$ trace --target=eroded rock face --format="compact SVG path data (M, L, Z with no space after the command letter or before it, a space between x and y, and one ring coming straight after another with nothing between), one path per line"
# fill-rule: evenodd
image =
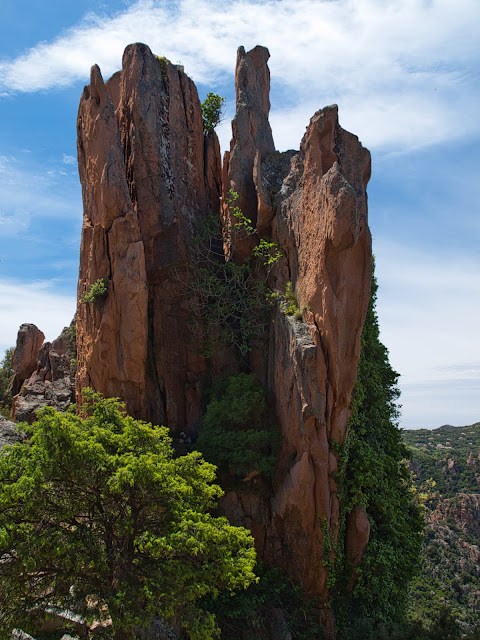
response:
M195 85L185 73L167 61L158 61L146 45L134 44L125 50L121 72L104 84L98 67L93 67L90 85L86 87L79 106L78 125L78 157L84 204L84 218L78 291L77 332L78 363L77 392L88 385L110 396L119 396L124 400L130 413L176 429L198 428L206 362L199 353L186 324L188 313L180 284L185 270L187 241L198 221L209 213L219 211L220 181L219 146L215 134L204 137L200 104ZM108 278L108 294L97 302L81 303L82 294L100 278Z
M34 324L25 323L21 325L17 335L17 340L12 359L12 368L15 372L15 376L12 382L11 387L12 395L16 395L20 390L25 380L36 370L37 366L38 353L43 343L45 336Z
M7 420L4 416L0 415L0 449L4 446L13 444L21 440L21 435L16 429L16 425L14 422Z
M334 548L337 539L340 515L335 482L339 446L345 441L351 396L356 376L361 334L370 294L371 268L371 240L367 222L366 186L370 176L370 155L357 138L339 127L337 106L326 107L313 116L301 143L299 152L274 153L267 117L269 104L265 93L268 52L258 47L247 55L240 47L237 62L237 114L234 120L231 149L225 160L226 185L242 185L247 194L243 199L244 215L257 222L259 235L271 235L286 255L276 270L274 286L281 293L292 283L304 320L300 322L277 311L272 324L268 358L258 353L252 355L252 365L273 396L282 434L282 447L272 498L261 505L237 493L226 497L223 504L227 514L232 511L240 522L242 510L255 535L259 552L269 561L282 566L322 602L328 601L328 572L324 565L324 548ZM368 541L368 522L360 522L361 514L355 512L349 519L348 545L358 560Z
M47 342L40 347L35 358L35 368L24 382L18 394L14 396L12 406L12 414L15 421L32 423L36 417L36 411L44 405L51 406L59 411L66 411L74 401L74 373L71 367L71 360L68 351L68 328L65 328L60 336L51 343ZM19 335L22 331L22 326Z
M367 222L366 186L370 176L370 155L355 136L340 128L336 106L325 107L312 117L298 151L276 152L268 119L269 95L268 49L259 46L248 52L239 48L236 72L237 108L230 151L226 153L221 180L217 137L203 135L199 100L193 82L172 64L158 62L144 44L126 48L122 70L104 85L98 67L93 67L90 87L86 87L78 109L79 163L85 210L80 267L77 341L79 365L77 391L87 384L109 395L121 396L132 414L194 434L202 413L202 394L207 378L238 359L233 349L209 362L197 352L186 324L187 310L179 285L187 258L186 242L199 220L210 211L229 215L225 202L230 188L239 193L238 205L257 228L259 237L273 236L284 256L272 273L271 285L282 295L291 281L303 321L275 311L267 347L253 349L246 363L270 391L282 436L282 446L272 492L255 489L256 478L247 489L227 492L221 506L232 522L250 527L255 537L259 554L272 563L283 567L323 604L328 601L328 575L323 550L336 548L340 517L335 474L338 468L338 452L345 438L360 349L360 339L370 294L371 268L371 240ZM357 511L349 519L348 544L357 559L368 543L368 524ZM108 278L108 293L96 302L81 303L82 294L99 278ZM253 238L236 246L234 260L241 261L253 250ZM224 206L219 212L219 194L223 193Z

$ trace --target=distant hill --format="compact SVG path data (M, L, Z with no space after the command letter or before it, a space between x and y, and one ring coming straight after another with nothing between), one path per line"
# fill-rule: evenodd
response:
M403 432L404 441L412 456L411 465L418 491L427 492L428 521L421 557L421 571L411 589L410 615L426 620L437 618L442 605L447 605L465 631L480 626L480 422L463 428L445 425L434 430L423 429ZM430 479L434 481L434 486L429 483Z

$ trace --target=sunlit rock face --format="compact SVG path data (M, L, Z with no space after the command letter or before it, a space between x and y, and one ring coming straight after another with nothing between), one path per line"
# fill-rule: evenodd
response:
M215 133L204 137L200 104L194 83L181 69L165 60L159 61L144 44L133 44L124 51L122 70L104 84L98 66L92 68L90 85L86 87L80 102L78 118L78 157L84 204L84 211L78 292L77 333L78 356L77 391L89 386L108 395L121 397L133 415L177 428L198 425L206 364L187 327L187 308L179 283L186 258L186 243L197 221L211 212L218 212L220 192L220 149ZM101 277L108 280L108 294L91 303L81 303L81 297Z
M121 71L105 84L96 66L80 101L78 124L78 151L84 206L77 317L78 366L77 393L86 385L124 400L132 414L195 434L201 421L206 384L228 362L229 370L252 369L269 391L283 440L272 488L255 492L255 478L246 489L227 492L220 506L233 522L251 527L260 555L285 569L322 603L328 602L326 547L334 549L339 523L339 505L335 480L340 445L344 442L360 348L360 339L370 293L371 267L371 239L367 221L366 186L370 176L370 155L355 136L340 128L336 106L325 107L313 116L297 151L276 152L269 122L269 51L260 45L248 52L239 47L235 74L237 109L232 125L233 137L221 171L217 136L203 134L200 103L193 82L178 67L156 59L144 44L127 46ZM283 257L273 270L270 285L282 294L290 282L297 298L300 320L275 309L266 345L256 347L243 359L227 348L213 361L201 355L187 325L188 309L171 269L174 264L177 275L186 267L188 238L198 221L211 212L229 216L226 199L231 189L239 194L238 206L257 229L257 236L239 244L228 258L241 261L248 257L259 237L272 238L281 248ZM368 523L356 512L347 536L352 553L359 558L368 540ZM81 303L82 295L101 277L108 281L108 292L94 302Z

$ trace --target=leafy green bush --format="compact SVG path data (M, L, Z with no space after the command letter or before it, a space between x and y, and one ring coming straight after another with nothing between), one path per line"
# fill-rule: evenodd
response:
M94 302L98 299L106 295L108 291L108 286L109 282L108 278L104 277L99 279L95 282L91 284L87 291L84 292L80 299L80 303L89 303Z
M213 132L216 127L222 121L223 115L223 107L226 99L209 91L206 98L201 105L202 111L203 129L205 133Z
M219 378L216 382L204 417L201 431L195 447L205 455L205 458L219 467L221 471L243 477L253 470L265 476L271 476L275 467L278 434L274 429L274 421L266 402L264 390L258 378L253 374L242 373L237 375Z
M35 610L49 608L70 609L82 615L88 622L111 618L110 637L123 640L133 637L133 626L147 628L154 615L180 622L192 640L210 640L216 633L214 616L199 605L200 599L210 594L215 597L222 591L243 590L254 580L255 554L252 537L246 529L231 526L226 519L209 515L222 491L215 483L215 467L203 460L198 451L174 459L167 428L153 426L125 415L118 401L87 391L84 409L90 415L83 419L71 413L62 414L47 406L40 410L34 425L23 425L29 440L1 449L0 457L0 636L11 637L12 626L35 632Z

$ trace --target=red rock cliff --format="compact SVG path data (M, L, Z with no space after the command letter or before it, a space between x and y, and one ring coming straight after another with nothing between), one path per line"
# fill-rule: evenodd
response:
M184 72L164 59L158 60L144 44L133 44L125 50L121 71L104 84L98 67L92 67L90 86L86 87L80 102L78 120L78 157L84 204L84 212L78 293L77 332L77 392L88 385L108 395L121 397L132 414L175 428L198 422L205 363L189 336L186 320L187 311L176 280L172 275L172 266L181 271L185 263L186 242L195 221L219 207L220 162L218 141L215 134L204 137L200 104L195 85ZM108 294L92 302L82 303L82 295L100 278L108 279Z
M218 212L219 192L237 191L242 212L256 224L259 236L272 236L285 254L273 273L272 286L282 293L290 281L303 314L302 323L276 310L270 331L269 348L251 351L249 364L271 392L282 435L282 447L272 494L263 497L251 491L227 493L221 506L233 521L251 527L259 551L266 559L285 568L324 604L329 599L324 553L327 535L334 542L338 531L339 511L335 480L339 446L344 441L360 349L360 338L370 294L371 242L367 221L366 186L370 176L370 155L355 136L340 128L336 106L327 107L313 116L297 152L276 153L269 122L269 51L261 46L246 53L242 47L238 51L236 75L237 108L230 151L225 154L222 187L217 137L203 135L200 106L193 81L172 64L155 60L147 46L136 44L125 49L122 71L104 85L98 66L93 68L90 86L86 87L80 103L78 125L78 152L85 210L82 241L77 320L78 363L77 390L89 385L107 394L122 397L133 414L186 431L199 422L202 410L202 391L209 374L216 369L197 353L186 323L187 310L170 268L182 269L186 259L186 241L196 222L209 211ZM347 539L357 558L368 540L368 522L357 512ZM99 277L108 279L108 293L93 302L81 303L82 296ZM244 258L253 247L246 242L236 259ZM224 356L235 361L234 353Z
M244 214L257 222L258 234L271 235L286 255L276 271L276 288L283 292L290 281L303 314L303 323L277 310L271 328L269 353L252 353L252 367L272 392L282 433L282 449L271 500L261 504L249 494L228 494L225 499L225 511L237 514L237 522L244 516L254 531L260 553L274 564L283 566L323 603L328 600L328 572L324 565L325 535L334 543L338 533L339 505L336 493L335 474L338 468L338 450L345 437L360 348L360 339L370 293L371 269L371 239L367 221L366 186L370 176L370 155L357 138L340 127L336 105L327 107L313 115L300 146L300 152L273 153L268 115L268 51L261 46L246 54L240 47L237 62L237 107L230 152L225 158L224 173L228 187L245 185ZM363 513L352 520L352 527L361 520L361 536L352 529L347 538L360 555L368 541L369 526Z

